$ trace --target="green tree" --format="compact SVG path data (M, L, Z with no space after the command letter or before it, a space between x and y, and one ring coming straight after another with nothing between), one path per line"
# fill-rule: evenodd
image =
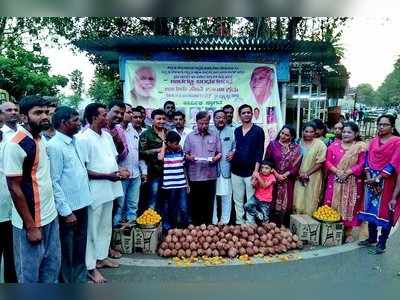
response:
M358 101L369 106L375 106L379 105L379 100L378 100L376 91L373 88L371 84L367 83L361 83L363 84L359 84L356 88L355 91L357 95L357 101Z
M398 105L400 102L400 56L394 64L394 69L391 73L387 75L384 81L378 89L377 92L380 101L386 105Z
M113 72L109 70L103 68L97 67L96 70L95 75L90 85L88 92L89 96L93 98L97 102L108 104L111 100L116 99L123 99L122 91L122 87L119 80L119 76Z
M194 36L203 35L225 35L259 37L274 39L324 41L332 43L338 58L343 57L344 49L340 43L340 39L344 28L349 18L325 17L249 17L245 18L237 17L42 17L38 18L22 17L0 17L0 46L5 37L9 39L23 35L28 35L32 42L51 36L52 41L58 44L58 37L65 37L70 44L79 39L89 39L143 35L190 35ZM107 82L117 90L121 87L115 84L118 69L114 69L105 74L99 75L98 82L103 84L92 88L92 92L101 90L101 86ZM91 61L102 69L106 68L97 57L90 56ZM347 75L340 79L340 85L347 79ZM105 94L101 93L96 96L104 100Z
M348 82L349 74L346 69L344 65L340 64L338 64L333 66L332 67L333 70L328 72L326 76L328 97L331 98L340 98L344 96L345 92Z
M81 71L76 69L69 74L70 85L72 92L73 90L73 95L64 98L64 101L70 106L74 108L78 108L79 105L82 100L82 96L84 92L84 86L82 73Z
M23 96L29 94L39 94L49 96L54 96L58 93L60 88L66 86L68 79L63 76L55 76L49 75L50 65L47 57L41 55L39 51L29 51L23 48L22 45L14 41L0 51L0 88L8 91L10 95L14 97L18 100Z

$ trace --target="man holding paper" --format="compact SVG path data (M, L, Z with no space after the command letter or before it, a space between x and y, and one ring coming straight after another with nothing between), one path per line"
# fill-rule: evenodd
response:
M199 111L196 116L196 129L187 136L184 146L184 151L186 155L187 164L190 189L190 204L192 212L192 216L193 224L198 225L203 224L211 224L217 176L217 163L221 158L221 143L217 134L213 131L209 130L210 117L206 111Z

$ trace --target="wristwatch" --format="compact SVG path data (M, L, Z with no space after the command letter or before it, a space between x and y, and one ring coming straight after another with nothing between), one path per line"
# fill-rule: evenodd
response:
M380 183L381 181L381 179L379 175L376 177L375 176L375 181L376 183Z

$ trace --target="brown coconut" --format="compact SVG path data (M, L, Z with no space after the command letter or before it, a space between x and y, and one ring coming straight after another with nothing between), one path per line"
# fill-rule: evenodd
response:
M246 250L247 255L252 256L254 255L254 252L252 247L247 247Z
M234 248L230 248L228 251L228 256L231 258L233 258L237 256L237 250Z
M197 250L198 247L196 242L191 242L190 245L190 249L193 250Z
M190 249L186 249L185 254L186 257L190 257L191 255L191 250Z
M164 256L166 257L170 257L171 255L172 254L170 249L166 249L164 252Z

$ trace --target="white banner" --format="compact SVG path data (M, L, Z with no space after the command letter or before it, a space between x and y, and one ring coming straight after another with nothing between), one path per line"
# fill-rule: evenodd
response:
M163 107L164 102L168 100L175 101L176 109L185 113L188 124L195 124L195 116L198 111L203 110L209 111L210 115L217 109L221 108L226 104L230 104L235 108L235 114L239 106L245 103L253 107L254 116L253 121L264 128L267 135L267 139L275 137L282 124L282 120L275 66L270 64L244 63L189 62L159 61L139 61L127 60L125 67L124 94L124 101L135 106L140 105L145 107L148 114L154 109ZM239 123L237 113L233 119Z

